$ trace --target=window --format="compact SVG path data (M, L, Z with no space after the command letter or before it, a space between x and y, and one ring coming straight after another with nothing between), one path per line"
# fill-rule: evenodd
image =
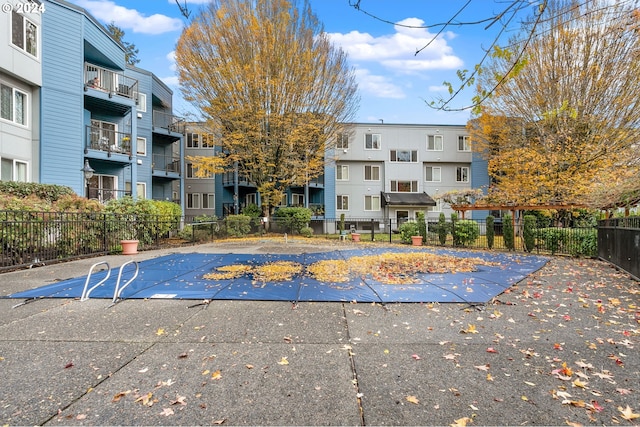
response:
M471 151L471 147L468 136L458 136L458 151Z
M417 150L390 150L390 162L417 162Z
M17 47L33 56L37 56L38 54L37 46L38 42L38 26L25 17L14 11L12 13L12 44Z
M302 194L294 194L296 193L292 194L292 205L295 206L304 206L304 195Z
M368 150L380 150L381 146L381 135L379 134L372 134L368 133L366 134L365 135L365 149Z
M367 196L369 195L365 196L365 203L364 210L367 211L380 211L380 196Z
M142 112L146 112L147 110L146 102L147 98L146 99L146 94L142 93L138 93L137 96L138 96L137 101L137 111Z
M187 145L185 145L189 148L199 148L200 144L199 143L199 139L200 135L196 133L188 133L187 136Z
M428 208L428 212L441 212L442 210L442 201L443 200L440 199L436 200L436 206L429 206Z
M0 181L8 181L27 182L27 163L17 160L6 158L2 158L0 162Z
M107 202L110 200L118 198L118 186L117 177L109 175L98 175L94 174L92 178L90 178L88 183L89 191L89 198L98 200L103 203Z
M336 180L343 181L348 181L349 179L349 166L347 165L337 165L336 168Z
M137 137L136 142L136 151L137 155L146 156L146 138L142 137Z
M215 142L213 134L202 134L201 137L201 147L204 148L213 148L215 144Z
M349 148L348 135L349 134L343 133L337 135L336 148L339 149L347 149Z
M215 200L214 195L213 193L204 193L202 199L202 208L205 209L214 209L215 207L215 203L214 205Z
M426 172L425 177L425 181L430 182L440 182L441 180L441 167L437 167L427 166L425 170Z
M200 209L200 201L201 195L198 193L187 193L187 208L190 209Z
M347 195L337 195L336 208L336 209L341 211L345 211L349 209L349 205L348 200L349 202L349 196Z
M443 136L441 135L428 135L427 138L427 150L432 151L442 151L443 149Z
M418 192L418 181L399 181L391 180L391 192Z
M257 193L249 193L245 195L245 203L246 205L257 204Z
M457 167L456 170L456 181L459 182L469 182L469 168L467 167Z
M27 113L26 109L27 105L27 94L19 90L3 84L0 84L0 118L11 121L17 124L26 125L26 121Z
M365 181L379 181L380 179L380 167L378 166L369 165L365 165L365 169L364 178Z
M146 183L142 182L137 182L136 185L137 198L144 199L146 198Z
M280 197L280 202L279 206L287 206L287 202L288 202L287 198L287 194L282 194L281 199Z

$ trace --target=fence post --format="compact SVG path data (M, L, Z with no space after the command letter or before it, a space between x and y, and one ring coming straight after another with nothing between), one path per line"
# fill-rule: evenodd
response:
M389 217L389 222L388 226L389 232L389 243L393 242L392 241L392 237L391 222L391 217Z
M374 221L374 220L372 217L371 222L371 240L372 242L375 241Z

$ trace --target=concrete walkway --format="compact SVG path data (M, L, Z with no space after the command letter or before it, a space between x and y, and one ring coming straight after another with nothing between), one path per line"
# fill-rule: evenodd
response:
M126 300L111 307L109 300L42 299L12 309L20 300L0 298L0 425L554 425L639 425L640 417L640 285L629 276L598 260L554 258L548 265L481 308L458 304L391 304L305 303L238 301ZM85 274L96 258L0 274L0 296ZM216 244L143 252L132 258L141 260L177 252L230 252L339 250L353 243L318 246L316 239L288 246L263 242ZM111 256L99 258L117 267L132 257Z

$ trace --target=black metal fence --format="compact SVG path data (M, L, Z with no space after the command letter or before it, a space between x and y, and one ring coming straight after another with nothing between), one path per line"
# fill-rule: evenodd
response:
M602 259L610 262L620 267L640 280L640 217L628 217L624 218L612 218L599 221L598 228L598 257Z
M106 213L77 213L6 211L0 211L0 270L26 266L42 263L102 254L120 252L122 240L138 240L141 248L150 248L159 245L163 238L167 237L171 231L179 229L179 221L170 220L165 217L122 215Z
M187 243L205 242L228 237L259 236L270 233L352 239L351 235L359 235L359 240L411 244L411 234L424 234L424 245L483 249L524 251L542 254L560 254L576 256L597 256L599 240L596 228L569 228L551 227L546 224L538 224L528 232L518 223L510 234L508 225L497 223L488 228L485 220L447 221L444 225L431 221L426 222L422 230L409 230L411 222L397 222L394 218L380 219L314 219L302 226L293 220L270 218L267 223L260 218L228 217L224 219L183 217L178 219L148 215L121 215L109 213L74 213L0 211L0 270L89 256L121 252L121 240L138 240L140 249L148 249L164 245L169 237L176 237ZM636 223L635 235L628 236L624 247L620 242L606 251L605 259L637 253L638 232ZM620 239L616 226L609 224L607 230L612 230L604 238ZM636 255L634 261L637 269L638 260Z

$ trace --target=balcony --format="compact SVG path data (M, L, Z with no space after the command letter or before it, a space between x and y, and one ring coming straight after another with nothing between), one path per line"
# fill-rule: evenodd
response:
M88 198L100 201L102 203L107 203L108 201L120 198L124 196L131 196L131 191L118 190L110 188L104 188L96 187L89 185L87 188Z
M163 176L177 178L179 177L181 172L180 159L179 157L170 155L153 154L152 172L154 176Z
M114 154L129 156L130 160L132 157L132 153L131 134L120 132L103 128L104 127L87 126L86 129L85 148L84 152L88 155L88 150L95 150L107 153L107 156L110 157Z
M186 123L183 118L158 110L154 110L152 118L154 131L157 129L165 130L171 133L175 133L184 134L186 127Z
M138 84L138 80L132 78L127 76L122 73L100 67L89 63L85 63L84 70L84 74L85 90L92 89L108 93L109 97L118 96L135 100L137 103Z

